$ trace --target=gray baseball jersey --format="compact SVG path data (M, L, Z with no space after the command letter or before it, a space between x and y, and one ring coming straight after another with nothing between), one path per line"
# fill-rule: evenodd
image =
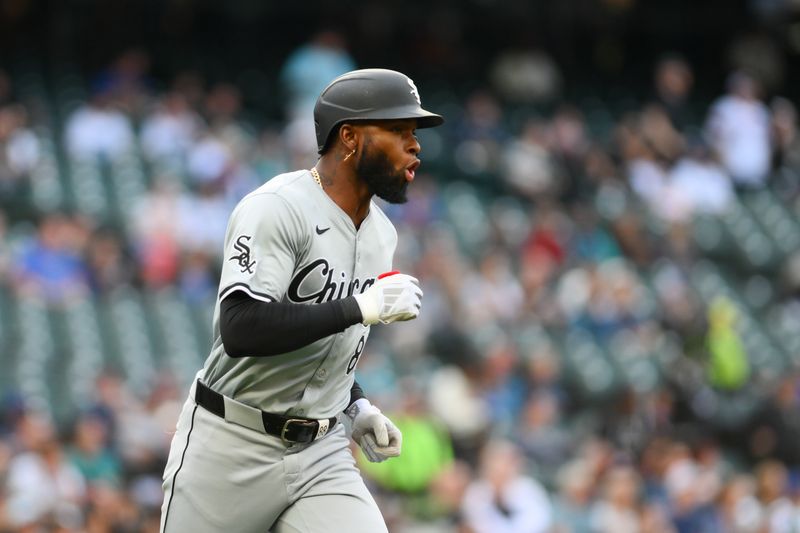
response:
M231 358L224 353L219 326L220 301L235 291L242 291L254 298L269 302L276 301L300 304L316 304L361 292L373 284L377 275L390 270L397 239L396 229L374 201L358 231L349 216L319 187L307 169L277 176L245 197L232 212L226 234L223 266L213 322L214 344L204 366L203 381L217 392L268 412L314 418L334 417L347 407L355 369L369 335L369 327L357 323L340 333L326 337L292 352L270 357Z
M231 358L224 353L219 326L220 301L236 290L266 302L320 303L362 291L373 284L377 275L390 269L397 238L395 228L375 203L357 231L351 220L316 183L307 170L277 176L243 199L232 213L226 235L224 263L213 322L215 341L199 377L216 392L267 412L321 419L335 417L347 407L356 367L370 330L359 323L292 352L275 356ZM341 423L310 444L289 444L276 437L228 421L228 408L236 407L226 403L224 420L196 404L194 382L179 419L164 474L161 531L207 533L231 530L244 533L258 533L268 528L275 533L322 533L333 529L358 533L387 533L379 508L364 485L349 449L344 427Z

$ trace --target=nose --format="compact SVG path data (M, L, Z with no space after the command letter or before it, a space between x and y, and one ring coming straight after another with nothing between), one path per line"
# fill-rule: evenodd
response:
M408 151L415 156L417 156L421 151L421 145L420 145L416 136L412 135L411 138L411 142L409 146Z

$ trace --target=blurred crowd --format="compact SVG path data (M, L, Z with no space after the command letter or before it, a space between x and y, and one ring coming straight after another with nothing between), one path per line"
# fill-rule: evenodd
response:
M722 297L709 300L694 291L690 272L705 259L692 237L698 218L722 216L739 198L767 189L794 213L800 212L800 146L795 105L761 69L734 68L716 100L705 102L695 96L693 66L676 54L658 59L648 91L616 108L598 99L565 100L557 65L542 51L501 55L480 89L450 97L442 130L420 132L423 165L404 206L384 206L398 228L397 268L417 275L426 291L421 320L375 330L357 375L369 398L391 416L405 435L403 457L378 465L360 463L393 531L478 533L555 532L800 532L800 377L791 362L776 375L761 373L740 334L738 304ZM323 32L288 58L278 80L286 106L284 116L270 121L247 109L235 84L205 82L197 72L182 72L164 85L151 80L147 53L132 49L87 83L86 99L75 104L61 124L50 124L7 75L0 77L0 284L15 299L33 298L57 309L87 298L102 299L123 288L152 292L172 287L192 307L214 301L227 216L240 197L277 173L315 164L312 101L330 79L356 66L340 34ZM118 370L97 368L95 395L64 422L30 407L19 391L5 391L0 418L0 531L158 531L160 480L174 422L185 394L180 377L164 372L150 390L133 390ZM75 172L81 162L115 173L133 155L147 171L147 188L137 197L122 198L119 216L102 217L63 205L43 210L32 194L50 134L58 141L54 157ZM790 324L800 317L800 264L795 253L780 265L770 308ZM741 405L737 415L722 416L726 407ZM417 80L425 100L425 80Z

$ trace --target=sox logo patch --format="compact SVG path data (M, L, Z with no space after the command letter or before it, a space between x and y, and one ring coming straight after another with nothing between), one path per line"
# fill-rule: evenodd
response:
M251 251L250 247L244 242L251 240L251 236L245 235L240 235L237 239L234 245L235 250L240 254L232 256L227 260L232 261L237 261L242 273L246 272L249 273L253 273L252 267L255 265L256 261L251 259L250 255Z

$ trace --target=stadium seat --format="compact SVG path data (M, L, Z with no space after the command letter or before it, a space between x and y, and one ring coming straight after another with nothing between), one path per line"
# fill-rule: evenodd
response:
M568 373L566 378L572 377L572 383L577 389L580 395L589 400L595 400L605 398L619 388L621 376L617 373L613 364L608 358L606 353L589 332L576 328L568 330L563 337L563 352Z
M160 330L159 335L163 342L162 347L166 356L163 361L163 367L170 370L185 386L189 385L194 374L200 367L207 354L208 346L199 347L197 340L198 336L195 327L189 308L174 289L165 289L149 293L146 297L151 312L152 324Z
M25 398L26 405L35 410L45 412L49 412L52 406L47 377L50 372L50 364L54 357L55 344L51 329L50 320L45 303L39 299L26 296L22 296L16 300L16 311L19 338L17 356L17 365L14 371L16 378L16 385Z
M86 405L91 399L94 387L95 379L105 366L105 349L101 334L96 303L92 297L83 297L65 304L63 314L66 336L64 340L71 352L70 364L67 371L62 377L66 382L73 403L78 406Z
M779 202L773 193L769 189L764 189L743 195L743 203L758 222L783 256L796 252L800 247L800 225L787 208Z
M152 384L156 371L154 359L154 346L149 333L145 309L139 292L126 288L114 292L110 296L108 306L109 307L111 331L118 354L120 367L133 390L145 390Z

